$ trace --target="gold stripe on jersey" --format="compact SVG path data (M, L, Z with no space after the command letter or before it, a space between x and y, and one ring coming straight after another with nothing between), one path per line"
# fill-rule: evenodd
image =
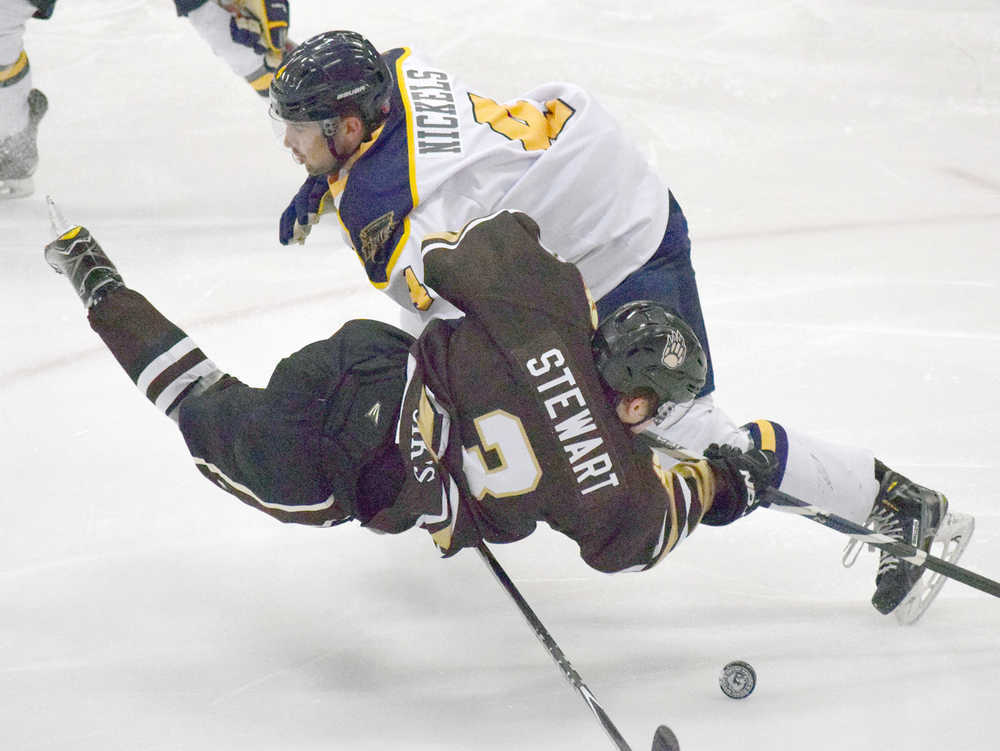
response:
M449 476L447 486L442 486L441 490L443 502L446 512L447 525L435 531L428 530L433 541L443 553L448 553L451 547L455 529L458 519L458 503L460 503L460 493L458 487L453 478Z
M406 283L409 290L411 299L415 308L421 311L427 311L435 300L428 291L427 287L422 284L413 270L411 266L407 266L404 272Z
M693 531L709 508L715 492L715 475L707 461L677 464L665 470L655 450L651 459L652 467L667 494L667 505L663 532L659 549L653 551L652 559L645 568L650 568L657 564Z
M588 287L584 284L584 289L586 294L590 315L592 329L596 331L599 325L599 316L595 301Z
M397 84L405 112L404 122L407 132L406 137L407 145L409 182L412 208L403 219L403 228L398 242L392 251L386 264L384 273L386 282L371 282L376 289L385 289L391 280L392 272L401 252L406 245L409 238L411 229L409 216L419 203L419 198L417 186L414 149L415 135L411 127L413 121L413 108L403 78L403 63L410 55L412 51L408 48L403 48L403 54L400 55L395 64Z
M432 250L439 248L452 249L459 245L465 234L484 222L488 222L504 212L512 214L524 214L515 210L502 209L488 216L472 219L458 232L450 231L428 234L422 239L421 252L424 256Z
M26 75L29 69L29 62L25 51L22 50L20 54L16 60L8 66L0 66L0 87L10 86L17 82Z
M422 241L422 246L425 246L430 243L442 243L453 246L457 243L460 236L458 232L442 232L425 235Z
M335 175L330 175L327 180L330 194L334 197L340 196L343 192L346 186L351 166L355 164L377 141L381 135L384 129L384 124L373 132L370 138L366 141L361 143L355 153L348 159L343 168L338 171ZM323 206L326 198L325 194L320 203L320 213L325 213Z
M426 387L421 387L418 404L417 427L427 450L431 455L435 462L439 462L439 457L435 450L436 446L435 441L435 433L434 429L436 421L437 412L431 404Z
M432 532L431 535L432 540L437 547L443 551L447 551L450 547L454 529L450 525L436 532Z
M269 88L274 78L273 70L266 65L261 65L260 67L245 76L245 79L257 93L264 97L269 95Z
M775 431L773 425L768 420L758 420L754 423L760 431L760 449L775 452L777 451L777 444Z

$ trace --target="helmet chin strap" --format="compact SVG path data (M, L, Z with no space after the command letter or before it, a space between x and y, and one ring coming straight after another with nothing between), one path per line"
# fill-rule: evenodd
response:
M327 143L328 149L337 161L337 169L338 169L345 164L351 155L350 153L346 154L341 154L337 149L335 145L333 137L327 137Z
M335 136L340 126L341 120L340 116L326 119L321 122L321 130L325 137L328 148L337 161L337 169L344 164L351 155L350 153L346 154L341 154L337 149L335 142Z

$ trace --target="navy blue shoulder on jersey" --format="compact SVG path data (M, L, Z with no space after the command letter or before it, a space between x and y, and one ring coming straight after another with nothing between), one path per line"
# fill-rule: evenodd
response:
M396 71L397 81L392 96L389 116L376 140L351 168L339 207L340 218L350 235L352 243L372 283L379 287L387 284L398 249L405 240L406 219L414 207L415 188L411 184L409 137L407 129L407 110L402 91L403 84L398 78L398 62L409 53L403 49L392 49L383 56Z

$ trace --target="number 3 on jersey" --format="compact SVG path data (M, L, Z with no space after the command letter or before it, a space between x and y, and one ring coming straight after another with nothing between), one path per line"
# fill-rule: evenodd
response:
M539 111L537 107L525 101L519 101L509 107L499 104L495 101L474 94L470 92L468 96L471 102L475 119L478 123L488 125L493 130L511 140L519 140L526 151L547 150L558 137L575 110L559 98L545 102L546 112Z
M536 489L542 476L542 472L520 418L502 410L496 410L479 417L474 421L481 445L463 449L465 460L464 472L471 491L477 499L482 499L488 494L496 498L516 496L531 492ZM496 451L501 466L490 469L484 456L484 451Z

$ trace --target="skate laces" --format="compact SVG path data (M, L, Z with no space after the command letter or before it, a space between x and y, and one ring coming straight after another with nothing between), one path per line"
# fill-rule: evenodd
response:
M872 515L872 526L874 531L897 540L903 540L903 534L902 513L887 505L885 505ZM880 551L879 565L876 574L876 581L887 573L897 570L901 564L898 557L886 551Z
M879 501L864 526L874 532L905 542L904 524L908 519L907 504L916 504L916 519L920 526L922 536L933 537L947 510L947 500L938 493L924 489L896 473L890 473L886 478L879 495ZM844 566L849 568L856 562L864 543L856 539L851 539L845 548L842 560ZM879 574L898 565L898 558L882 551L880 559ZM878 550L873 545L867 545L870 551ZM935 510L937 519L935 524Z
M875 533L901 539L903 530L900 514L897 510L885 505L883 501L877 510L873 511L863 526ZM848 542L843 553L842 562L845 568L853 566L865 545L861 539L852 538ZM889 553L881 552L878 575L898 566L898 559ZM873 545L867 544L869 551L878 550Z

